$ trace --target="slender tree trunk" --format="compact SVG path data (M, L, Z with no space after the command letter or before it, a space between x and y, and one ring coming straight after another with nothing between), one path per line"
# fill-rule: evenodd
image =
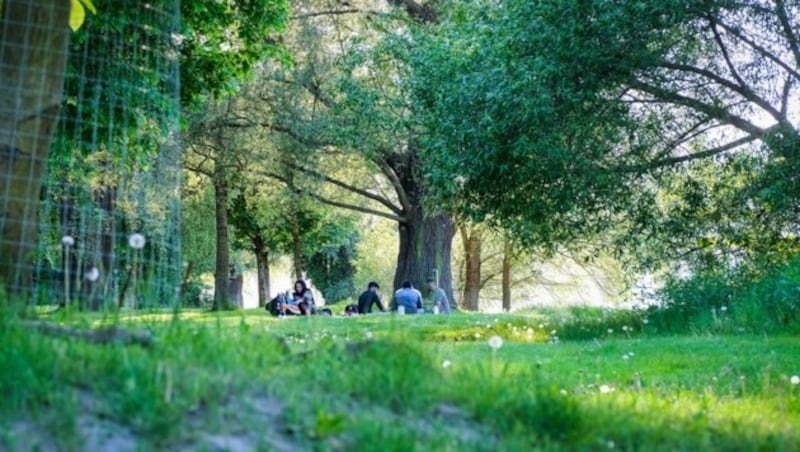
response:
M264 307L269 300L270 292L270 288L269 249L264 245L264 241L259 237L255 237L253 241L256 259L258 275L258 291L259 307Z
M214 298L212 309L217 310L231 308L228 297L229 293L230 268L229 253L228 222L228 211L227 207L228 197L228 183L226 175L219 165L216 170L213 178L215 194L216 228L216 251L215 284Z
M302 240L299 222L294 216L292 222L293 259L295 276L296 280L302 279L304 271L304 264L302 252Z
M502 308L504 312L509 312L511 308L511 271L512 263L511 265L512 252L511 241L506 238L504 241L504 251L502 263Z
M114 284L114 279L112 275L116 264L114 251L116 239L116 224L115 213L116 207L117 191L115 187L105 186L101 190L98 196L98 203L103 212L102 227L100 235L100 279L96 282L95 286L99 288L97 296L102 297L106 297L115 290Z
M244 286L243 274L238 273L229 278L228 295L228 299L229 307L243 308L243 284Z
M469 228L463 225L460 228L465 256L465 277L463 305L465 309L472 311L479 311L479 296L481 281L481 261L482 239L481 232L477 227Z
M13 292L22 292L31 288L32 282L34 255L37 244L39 202L43 179L49 156L52 133L58 117L62 95L69 36L68 20L71 6L70 0L5 0L0 3L0 107L0 283Z

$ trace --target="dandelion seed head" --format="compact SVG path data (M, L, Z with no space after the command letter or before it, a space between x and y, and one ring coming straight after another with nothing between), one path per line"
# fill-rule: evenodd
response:
M601 385L600 388L600 392L604 394L609 393L613 391L613 388L608 385Z
M490 337L488 341L489 346L493 349L496 350L502 347L503 343L503 339L499 336L495 335L491 337Z
M793 375L790 379L791 384L796 385L800 384L800 376L796 375Z
M63 245L69 247L74 246L75 242L74 238L72 236L68 235L64 235L61 240L62 244Z
M128 243L131 248L136 249L140 249L144 247L146 242L145 238L142 234L138 233L134 233L129 236Z
M85 275L85 279L91 282L94 282L98 280L100 275L99 269L96 267L92 267L87 271Z
M369 340L373 339L374 335L371 331L366 331L365 333L365 337Z
M607 331L608 334L613 334L613 329L609 328Z
M721 312L726 312L728 308L726 307L728 306L721 306L720 309Z
M451 367L452 364L451 361L447 360L445 360L442 362L442 366L443 368L447 368Z

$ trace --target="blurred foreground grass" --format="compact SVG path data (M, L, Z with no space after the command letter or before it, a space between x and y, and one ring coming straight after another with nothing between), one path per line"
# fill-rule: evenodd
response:
M96 314L58 312L41 318L81 330L111 324L150 331L156 340L151 347L112 344L94 345L80 339L44 336L7 314L2 317L0 364L0 449L138 450L157 449L206 450L527 450L535 449L762 450L798 450L800 439L800 385L792 383L800 372L800 340L792 336L734 335L663 336L649 330L645 319L630 311L573 310L535 312L525 316L497 315L320 317L277 319L260 310L222 313L193 311ZM494 335L503 341L496 349L487 344Z

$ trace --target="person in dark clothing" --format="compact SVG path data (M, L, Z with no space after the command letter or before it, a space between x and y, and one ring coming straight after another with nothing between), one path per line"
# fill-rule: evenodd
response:
M294 289L293 298L299 307L302 314L307 315L315 313L315 304L312 291L307 286L306 281L300 279L295 282Z
M372 281L368 284L368 288L358 297L358 314L372 313L372 307L375 303L382 313L386 311L377 292L379 286L377 282Z

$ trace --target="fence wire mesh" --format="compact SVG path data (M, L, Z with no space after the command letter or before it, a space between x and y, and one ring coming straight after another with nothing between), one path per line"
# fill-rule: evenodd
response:
M59 0L3 0L0 42L0 284L17 298L31 302L78 306L91 309L172 305L177 301L180 278L179 186L180 182L178 57L180 40L178 2L169 0L149 2L118 0L98 2L97 14L86 9L85 18L76 31L69 28L79 1Z

